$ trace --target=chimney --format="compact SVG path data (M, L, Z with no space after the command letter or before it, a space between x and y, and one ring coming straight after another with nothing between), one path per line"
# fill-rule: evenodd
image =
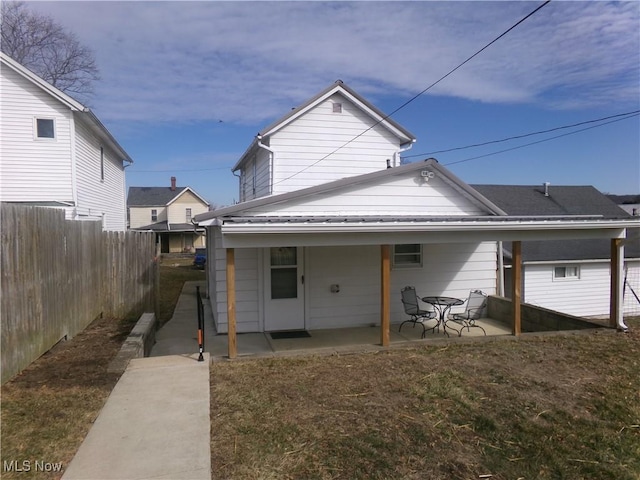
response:
M544 182L543 187L544 185L544 195L547 197L549 197L549 189L550 183L548 182Z
M171 191L175 191L176 189L176 178L177 177L173 176L171 178Z

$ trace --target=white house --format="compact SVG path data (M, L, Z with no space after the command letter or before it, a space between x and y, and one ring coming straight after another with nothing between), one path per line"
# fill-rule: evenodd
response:
M209 211L209 203L190 187L176 187L176 177L171 177L171 185L166 187L130 187L127 200L129 219L129 226L130 230L152 231L157 234L162 253L194 252L196 247L205 247L205 230L192 222L194 216Z
M241 203L196 216L197 223L208 228L207 242L209 251L208 292L218 333L229 332L229 356L235 356L235 333L380 325L382 345L388 344L390 323L405 320L399 294L401 287L413 284L421 295L467 296L472 288L495 294L500 284L498 242L513 240L518 247L522 240L597 238L609 240L616 279L622 270L620 258L627 226L638 225L636 220L562 215L512 216L440 165L435 159L400 166L399 153L414 141L410 134L387 119L341 82L328 88L258 135L235 168L241 170ZM291 145L283 149L276 135L303 130L310 140L296 139L297 155ZM612 313L620 328L626 328L620 316L622 295L617 285L613 290ZM514 333L518 333L520 293L514 281ZM335 139L340 129L334 123L357 126ZM380 150L363 137L376 132ZM514 265L520 266L519 250L515 248ZM269 154L260 161L261 149ZM322 112L325 121L316 121Z
M126 230L125 181L125 167L133 161L101 122L89 109L51 85L3 53L0 56L0 92L2 107L0 113L0 201L65 209L67 219L101 221L105 230Z
M524 302L581 317L597 317L609 315L610 252L607 240L589 239L571 239L573 240L522 242L522 297ZM630 213L621 208L609 198L591 186L557 186L546 183L539 186L507 185L472 185L475 189L511 215L553 215L557 216L568 215L598 216L605 219L628 218ZM640 295L640 232L636 229L629 229L625 242L625 251L623 284L624 302L623 311L625 315L640 315L640 301L634 295ZM504 248L506 278L510 275L511 247L508 243Z

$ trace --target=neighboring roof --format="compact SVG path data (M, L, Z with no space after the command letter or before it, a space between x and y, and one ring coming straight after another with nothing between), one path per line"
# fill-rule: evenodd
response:
M318 185L281 194L262 197L195 216L195 221L202 222L216 217L237 216L248 210L267 205L274 205L358 185L376 182L395 176L427 168L436 171L439 177L444 179L462 193L487 209L490 215L504 215L506 213L458 178L448 170L440 166L436 159L427 159L426 161L412 163L393 168L389 168L374 172L342 179Z
M128 192L127 203L127 207L139 207L162 206L166 206L174 201L185 192L190 192L201 200L204 204L209 205L209 203L193 190L189 187L176 187L174 191L169 187L130 187Z
M199 231L203 231L204 229L193 224L185 223L173 223L169 224L166 220L148 225L134 228L131 228L131 230L142 231L152 231L158 233L166 233L164 232L173 233L188 232Z
M403 140L403 143L410 143L415 142L416 138L414 135L385 114L359 94L340 80L338 80L309 99L301 105L291 110L287 114L261 130L233 168L232 171L236 171L244 161L250 152L254 149L257 144L259 139L269 136L301 116L315 106L336 93L340 93L348 99L382 126L390 130L397 136Z
M122 160L132 163L134 162L127 153L119 144L97 117L90 109L55 87L4 53L0 52L0 63L9 68L23 77L69 108L76 115L84 121L88 123L89 127L113 150L120 156Z
M475 189L510 215L543 215L547 216L564 215L597 215L606 218L626 218L630 215L612 201L592 186L548 186L549 195L545 196L545 186L495 185L470 185Z
M619 205L634 204L640 204L640 194L622 195L607 194L607 197L615 203Z
M487 185L471 185L478 191L501 207L510 215L542 215L557 216L568 215L593 216L608 219L628 219L633 218L608 197L591 186L548 186L549 195L545 196L545 186ZM522 262L570 261L610 259L611 253L610 241L606 240L581 239L583 240L535 241L524 242L522 246ZM628 229L627 239L625 243L625 258L640 258L640 237L638 229ZM510 258L510 252L505 248L506 255Z

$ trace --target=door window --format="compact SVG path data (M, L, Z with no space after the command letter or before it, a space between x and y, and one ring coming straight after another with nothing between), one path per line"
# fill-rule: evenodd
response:
M298 284L297 279L297 247L277 247L270 249L271 281L271 298L276 299L297 298L298 294L297 288Z

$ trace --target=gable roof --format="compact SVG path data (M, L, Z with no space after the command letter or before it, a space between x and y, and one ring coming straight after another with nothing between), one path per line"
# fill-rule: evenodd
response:
M4 53L0 52L0 63L5 67L9 68L48 94L71 110L74 114L88 125L90 129L114 151L121 159L130 163L134 163L131 158L97 117L90 109L52 85Z
M426 169L435 171L439 177L455 188L463 195L482 206L488 211L488 215L507 215L504 211L439 164L434 158L425 161L412 163L393 168L389 168L374 172L361 175L348 177L338 180L281 194L262 197L195 216L195 221L202 222L219 217L238 216L257 207L272 206L307 198L360 185L369 184L379 182L407 173L420 171Z
M189 187L176 187L174 191L169 187L129 187L127 202L128 207L166 206L170 204L187 191L194 195L208 206L210 204L193 190Z
M630 215L592 186L548 186L548 196L545 196L545 186L497 185L472 185L472 187L509 214L515 216L525 216L540 215L545 216L568 215L580 215L601 216L609 219L626 218Z
M238 170L249 154L255 149L258 142L266 137L275 133L279 130L303 115L317 105L336 93L340 94L350 101L356 106L384 128L388 129L401 140L403 144L413 143L416 139L414 135L399 124L390 118L376 107L340 80L337 81L289 112L260 131L232 169L232 171Z

